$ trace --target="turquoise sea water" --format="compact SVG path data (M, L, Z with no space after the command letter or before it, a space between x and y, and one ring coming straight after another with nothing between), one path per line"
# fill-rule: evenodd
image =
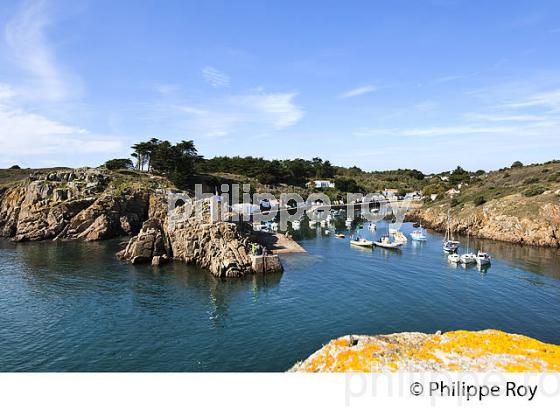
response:
M217 279L207 272L178 263L163 267L133 266L115 259L114 253L119 247L118 241L94 243L70 242L14 243L0 240L0 371L284 371L331 339L346 334L373 334L406 331L434 332L438 330L495 328L510 332L525 334L547 342L560 344L560 254L555 250L524 247L496 242L471 240L471 248L481 247L494 255L494 262L486 272L449 265L441 249L441 236L430 231L427 243L409 243L399 252L378 249L368 250L351 247L347 240L318 235L301 241L308 253L282 256L285 272L280 275L258 275L242 279ZM402 229L406 234L413 229L406 223ZM379 234L388 228L380 223ZM364 229L365 236L377 236Z

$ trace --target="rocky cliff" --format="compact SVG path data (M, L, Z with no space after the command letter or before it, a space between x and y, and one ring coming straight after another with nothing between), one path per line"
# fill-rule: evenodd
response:
M490 201L482 205L466 204L462 206L450 207L448 203L437 204L410 211L407 215L407 220L416 221L429 228L439 231L445 231L447 224L447 213L451 208L451 228L453 232L464 234L468 232L475 237L539 246L560 247L560 199L556 193L550 192L537 197L528 198L519 193Z
M510 334L495 330L485 330L476 332L464 331L453 331L440 334L402 333L374 336L345 336L332 341L303 361L295 365L290 371L303 372L348 372L352 371L365 372L407 371L417 372L426 371L436 372L443 371L466 371L487 372L491 371L522 372L560 372L560 346L548 344L522 335Z
M157 265L172 260L178 260L210 270L216 276L239 277L253 272L252 260L247 251L249 243L249 233L236 224L225 222L209 223L208 208L203 219L188 218L176 224L168 225L167 198L164 191L149 185L135 186L117 183L111 172L95 169L76 169L30 175L28 179L0 192L0 235L16 241L79 239L94 241L120 236L133 236L118 256L133 263L151 263Z
M54 172L47 174L31 175L29 180L6 189L0 198L0 236L9 237L16 241L27 241L51 239L73 239L98 240L117 236L134 234L138 232L147 214L149 191L127 189L117 192L108 188L111 179L107 173L89 169Z

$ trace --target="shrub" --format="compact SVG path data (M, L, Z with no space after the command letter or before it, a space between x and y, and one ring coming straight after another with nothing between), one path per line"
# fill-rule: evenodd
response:
M543 168L541 172L544 173L548 173L550 170L547 168Z
M523 192L523 193L526 197L530 197L540 195L546 191L547 190L543 187L537 186L539 187L534 187L530 188Z
M473 201L475 205L475 206L479 206L484 204L485 202L486 204L486 199L482 196L477 196Z
M129 159L123 158L120 158L116 159L112 159L104 163L105 167L109 170L128 169L129 169L133 168L133 164L131 160Z
M14 165L12 166L8 169L17 170L21 169L22 168L18 165Z
M454 197L452 199L451 197L450 205L451 207L455 207L461 203L461 202L458 198Z
M539 178L537 177L528 177L530 178L526 178L524 182L526 184L531 184L539 182Z
M509 172L505 172L503 175L503 178L508 178L511 174Z
M523 167L523 163L519 161L516 161L512 163L511 168Z

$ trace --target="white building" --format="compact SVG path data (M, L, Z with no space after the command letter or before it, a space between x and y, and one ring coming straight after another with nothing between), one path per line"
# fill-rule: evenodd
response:
M328 180L317 180L313 181L315 188L335 188L335 183Z

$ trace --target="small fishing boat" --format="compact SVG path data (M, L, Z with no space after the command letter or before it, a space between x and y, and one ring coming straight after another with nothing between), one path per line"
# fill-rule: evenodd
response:
M398 231L393 234L396 243L397 242L404 244L408 242L408 240L407 238L402 232Z
M476 256L476 261L478 265L487 265L491 263L491 258L490 254L484 252L478 251L477 255Z
M337 238L345 238L345 235L341 233L336 233L335 236Z
M402 246L404 244L401 242L391 242L389 236L383 236L381 240L373 242L375 246L376 246L389 249L396 249Z
M460 256L458 254L454 253L453 253L449 255L448 256L448 261L452 263L459 263L460 261Z
M351 246L352 245L364 247L373 247L374 242L373 241L365 240L367 239L356 237L358 238L352 239L350 241Z
M417 229L412 232L411 235L412 240L419 241L426 241L427 239L427 237L425 233L422 229Z
M301 225L300 221L299 220L295 220L290 224L292 224L292 228L295 230L299 230Z

